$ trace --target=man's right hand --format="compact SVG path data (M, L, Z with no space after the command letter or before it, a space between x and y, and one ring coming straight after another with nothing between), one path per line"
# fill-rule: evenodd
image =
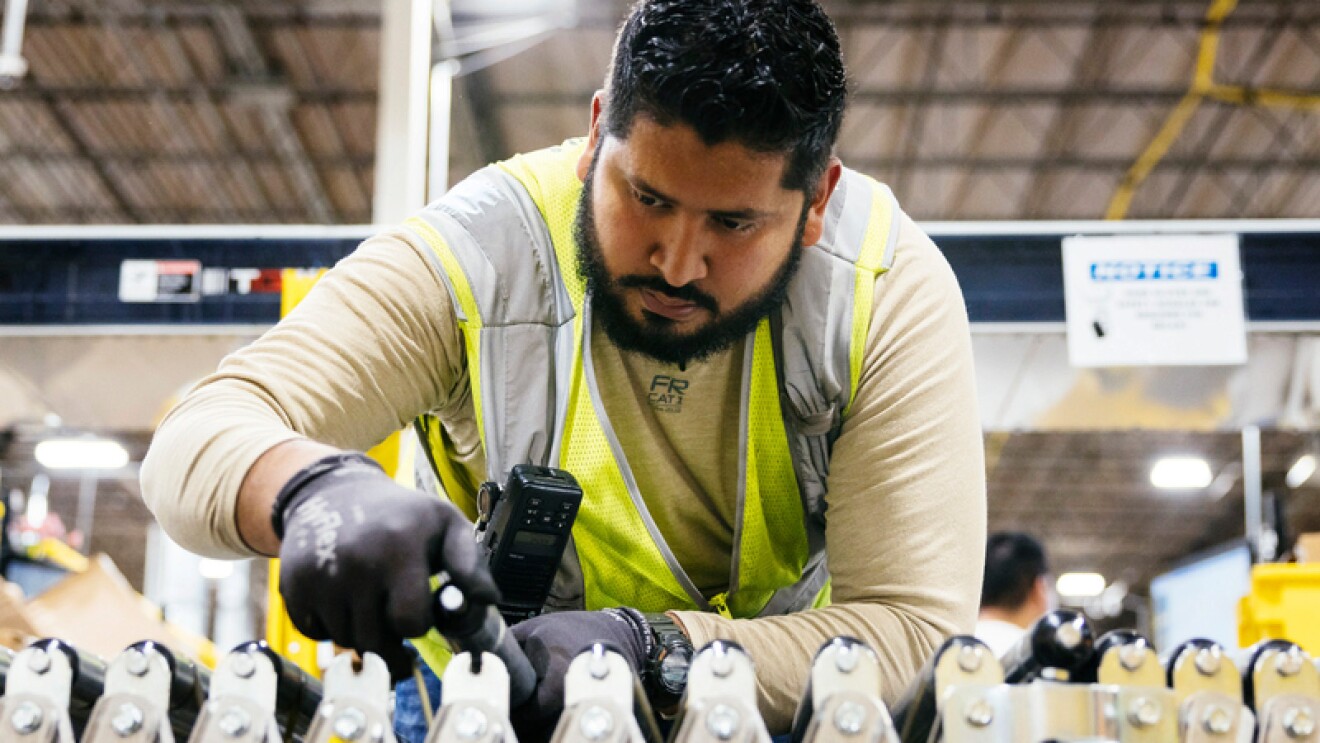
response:
M432 625L429 577L443 570L473 601L498 602L498 591L473 538L471 524L452 503L399 486L363 453L343 453L325 457L299 471L284 485L275 502L271 520L276 534L281 537L280 591L294 625L310 638L381 655L397 680L411 671L411 658L401 641L424 634Z

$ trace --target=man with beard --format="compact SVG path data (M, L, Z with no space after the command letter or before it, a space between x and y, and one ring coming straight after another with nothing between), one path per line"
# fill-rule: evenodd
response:
M584 499L544 613L512 628L542 680L536 696L514 714L522 736L545 737L560 710L563 672L572 656L593 641L610 641L660 691L675 693L682 679L653 677L659 650L726 639L741 643L757 664L759 703L772 732L786 729L815 651L833 635L855 635L878 651L889 702L944 636L973 627L986 529L984 479L966 314L948 263L880 183L844 167L832 153L844 112L845 80L838 39L828 18L812 0L642 0L621 29L605 88L592 100L589 137L485 167L397 229L372 238L330 272L293 313L192 391L162 424L143 469L143 493L165 528L187 547L209 555L279 555L282 592L294 623L311 637L382 654L399 676L408 668L407 637L435 673L448 656L428 630L428 577L442 570L480 602L496 594L470 536L476 486L523 462L562 467L583 485ZM400 486L358 453L413 420L440 498ZM413 690L401 684L396 724L405 740L420 740L420 714Z

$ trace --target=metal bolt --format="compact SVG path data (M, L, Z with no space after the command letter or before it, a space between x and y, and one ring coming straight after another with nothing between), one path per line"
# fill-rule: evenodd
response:
M234 674L240 678L248 679L254 675L256 668L255 660L249 652L234 653L230 656L229 665Z
M608 676L610 671L607 656L604 648L601 644L592 645L591 656L588 662L588 671L591 677L598 680L603 680Z
M846 701L839 706L834 716L833 721L836 729L846 735L854 735L860 732L863 728L867 718L866 708L856 702Z
M731 655L726 648L720 646L716 646L711 665L712 672L716 677L723 678L730 676L733 672L734 664Z
M111 720L111 727L114 732L121 737L127 737L140 730L144 722L144 713L137 705L130 703L123 703L117 709Z
M964 672L969 674L974 673L980 669L984 660L985 650L981 645L975 644L967 644L960 647L958 658L958 666Z
M1223 735L1227 733L1232 729L1233 723L1233 717L1231 713L1223 707L1216 705L1211 705L1207 707L1203 720L1203 724L1206 731L1214 735Z
M1305 657L1300 647L1294 645L1285 653L1279 654L1275 661L1275 668L1280 675L1286 677L1297 675L1305 664Z
M964 718L972 727L983 728L989 725L994 720L994 707L988 700L982 697L978 697L969 701L964 710Z
M344 740L351 741L355 740L366 730L367 722L365 714L360 710L354 707L346 707L336 718L333 724L335 735Z
M1081 629L1076 622L1070 622L1059 626L1056 632L1055 637L1061 647L1068 649L1076 648L1082 641L1083 637Z
M1217 645L1209 648L1203 648L1197 651L1194 660L1195 667L1203 676L1212 676L1218 673L1222 664L1222 651Z
M457 611L463 608L465 601L465 596L460 588L454 585L450 584L441 589L439 598L441 606L448 611Z
M579 728L582 734L589 740L598 741L607 737L614 728L614 717L608 710L598 705L593 705L584 710L579 720Z
M859 654L856 645L846 644L848 645L840 645L836 651L835 662L836 669L842 673L848 674L856 669L859 661Z
M1162 710L1159 704L1151 698L1142 696L1134 700L1130 707L1128 717L1131 723L1139 729L1153 727L1159 723L1162 717Z
M246 711L238 707L229 707L223 711L218 722L219 729L228 737L237 738L247 732L251 723L250 717Z
M36 704L29 701L22 701L13 711L10 718L11 726L21 735L26 735L37 731L43 723L43 710Z
M1141 668L1145 661L1147 655L1145 646L1138 643L1130 643L1120 648L1118 657L1121 666L1129 672L1134 672Z
M458 738L465 740L476 740L485 734L488 724L487 716L480 710L471 706L464 706L458 710L454 724L454 731Z
M139 649L134 649L128 651L125 663L126 667L130 674L140 677L145 675L149 669L149 664L147 656Z
M1317 728L1316 721L1310 710L1304 708L1295 707L1287 709L1282 718L1282 723L1286 732L1290 737L1298 739L1307 738L1314 734Z
M706 716L706 727L708 731L720 740L730 740L738 730L741 723L741 716L735 709L725 704L716 704Z
M36 649L29 655L27 664L29 669L39 675L44 674L51 668L51 662L49 654L43 649Z

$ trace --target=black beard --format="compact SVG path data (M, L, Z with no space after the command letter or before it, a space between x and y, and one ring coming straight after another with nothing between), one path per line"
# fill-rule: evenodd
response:
M615 280L606 269L594 218L592 190L596 165L594 157L584 182L574 227L577 250L577 272L586 284L593 315L600 323L608 338L621 349L641 353L663 363L684 366L689 362L705 360L728 349L755 329L759 323L783 304L790 283L798 269L803 248L801 242L810 203L804 203L789 254L764 289L730 312L721 313L714 298L692 286L673 287L658 276L625 276ZM713 317L706 325L690 333L675 333L673 321L643 310L641 323L629 315L620 290L631 287L647 288L670 297L692 302L710 311Z

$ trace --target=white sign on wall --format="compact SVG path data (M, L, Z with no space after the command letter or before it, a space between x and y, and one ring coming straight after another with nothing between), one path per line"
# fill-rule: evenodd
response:
M1082 367L1181 365L1236 365L1247 361L1245 317L1238 235L1168 235L1073 236L1063 239L1063 262L1068 346L1071 364Z
M202 269L200 261L188 259L166 260L129 259L121 262L119 289L119 300L126 303L174 303L197 302L200 298L200 276Z

